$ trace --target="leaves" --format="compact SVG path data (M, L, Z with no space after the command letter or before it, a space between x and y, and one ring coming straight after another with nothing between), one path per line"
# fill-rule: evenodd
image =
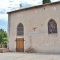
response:
M6 31L5 31L2 29L0 29L0 45L2 43L3 44L7 44L7 35Z
M43 0L43 4L50 3L52 1L50 0Z

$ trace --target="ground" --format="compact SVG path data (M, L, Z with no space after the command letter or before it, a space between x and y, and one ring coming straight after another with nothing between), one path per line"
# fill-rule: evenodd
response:
M0 60L60 60L60 54L47 54L35 53L21 53L13 52L9 52L7 53L0 53Z

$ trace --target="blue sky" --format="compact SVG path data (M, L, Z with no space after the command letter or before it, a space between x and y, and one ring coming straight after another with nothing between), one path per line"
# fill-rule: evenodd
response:
M0 0L0 29L5 29L3 30L7 31L8 23L8 16L7 12L10 11L18 9L20 9L20 4L22 4L22 8L28 7L31 6L38 5L42 4L42 0ZM60 0L50 0L53 2L60 1Z

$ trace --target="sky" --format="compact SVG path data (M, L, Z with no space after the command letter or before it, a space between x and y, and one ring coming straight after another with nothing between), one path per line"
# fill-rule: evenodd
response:
M24 8L37 5L41 5L42 4L42 0L0 0L0 29L4 29L6 32L8 28L8 16L7 12L15 10L20 9L20 4L22 4L22 8ZM60 1L60 0L51 0L51 2L53 2Z

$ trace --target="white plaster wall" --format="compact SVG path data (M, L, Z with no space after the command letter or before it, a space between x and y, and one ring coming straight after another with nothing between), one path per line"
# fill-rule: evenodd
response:
M24 39L24 48L25 50L31 46L32 47L38 52L60 52L60 4L55 4L57 5L51 5L43 6L39 8L36 8L28 10L15 12L11 13L10 20L10 25L9 29L10 27L9 32L10 32L9 35L9 49L15 51L16 49L16 38L18 37L16 33L17 33L17 25L21 22L24 26L24 37L23 35ZM50 19L54 19L56 21L57 25L58 33L56 34L48 34L48 22ZM35 28L36 26L36 30L34 32L33 28ZM20 37L22 37L21 35Z

